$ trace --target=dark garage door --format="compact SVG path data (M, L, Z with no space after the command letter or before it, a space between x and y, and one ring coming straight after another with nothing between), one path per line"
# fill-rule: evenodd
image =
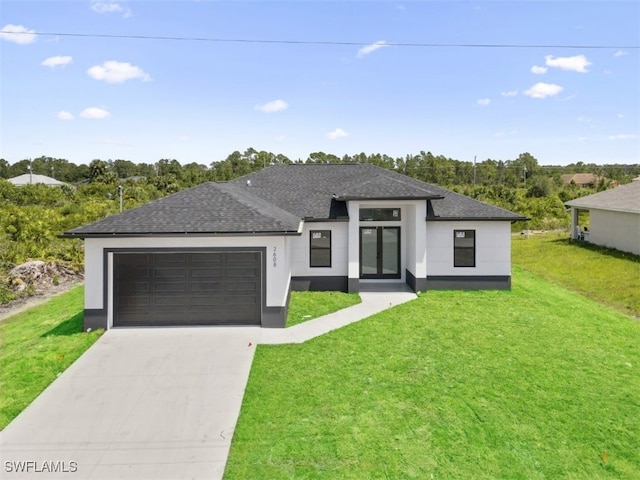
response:
M261 253L253 251L220 251L214 252L114 253L114 326L227 325L259 325L261 308Z

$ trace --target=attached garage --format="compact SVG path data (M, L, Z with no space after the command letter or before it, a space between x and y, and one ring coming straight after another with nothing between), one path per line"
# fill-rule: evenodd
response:
M260 251L245 251L221 250L217 251L194 251L114 252L113 259L114 285L113 297L114 305L113 325L117 327L138 326L248 325L260 325L262 281L261 276L262 255Z

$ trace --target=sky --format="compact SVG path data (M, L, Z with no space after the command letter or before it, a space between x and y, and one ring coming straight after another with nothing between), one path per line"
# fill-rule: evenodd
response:
M463 161L512 160L527 151L543 165L640 163L640 2L636 1L340 1L159 1L91 0L58 1L2 0L0 11L0 157L10 162L42 156L64 158L79 165L97 159L154 163L163 158L208 165L249 148L283 154L295 161L319 151L340 156L377 153L400 157L425 151Z

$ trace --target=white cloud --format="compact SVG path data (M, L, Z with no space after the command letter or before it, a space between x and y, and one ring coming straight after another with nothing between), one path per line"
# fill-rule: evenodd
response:
M284 101L279 99L272 101L268 102L262 105L256 105L254 108L255 110L264 112L265 113L272 113L286 110L288 108L288 104Z
M575 71L581 73L588 73L587 67L593 64L583 55L579 55L570 57L554 57L548 54L545 58L545 64L549 67L559 68L563 70Z
M618 116L617 117L621 119L624 118L624 114L620 113L616 115Z
M61 111L57 113L57 118L61 120L69 121L74 119L74 115L69 112L65 111Z
M481 99L477 100L478 105L483 106L488 106L490 103L490 99L488 98L483 98L485 99Z
M590 117L580 116L578 118L577 116L577 121L581 123L592 123L592 119Z
M512 90L514 91L509 91L501 92L501 95L505 97L510 97L517 96L519 92L517 91L519 90Z
M617 135L612 135L607 138L610 140L628 140L637 138L637 134L619 134Z
M176 138L177 141L182 142L188 142L190 139L190 137L186 135L178 135Z
M616 57L619 57L624 56L628 54L628 52L621 50L619 50L614 53L615 58Z
M365 46L358 50L357 57L361 58L381 48L387 47L389 46L386 41L377 41L373 43Z
M535 74L544 74L547 72L548 68L541 66L539 66L535 65L531 67L531 72Z
M131 16L131 10L127 7L117 2L93 0L90 8L95 12L101 14L118 13L122 13L124 18L127 18Z
M348 136L347 132L340 128L336 128L335 130L330 132L326 134L327 138L334 140L339 138L343 138Z
M83 110L80 114L81 118L92 119L104 119L109 117L110 113L105 109L97 107L91 107Z
M21 25L6 24L2 29L0 33L0 38L15 43L23 45L32 43L37 40L37 35L35 34L35 30L31 30Z
M128 62L106 61L101 65L97 65L92 67L87 70L88 75L97 80L103 80L108 83L122 83L128 80L135 79L140 79L144 81L150 81L151 79L150 75L145 72L140 67L132 65Z
M41 62L41 65L51 67L49 68L54 68L58 66L65 66L69 64L73 61L71 56L53 56L55 57L50 57Z
M285 140L286 139L285 135L279 135L275 137L274 136L274 140L280 142Z
M539 82L523 92L524 94L533 98L544 98L556 95L562 91L563 87L555 84L551 84Z

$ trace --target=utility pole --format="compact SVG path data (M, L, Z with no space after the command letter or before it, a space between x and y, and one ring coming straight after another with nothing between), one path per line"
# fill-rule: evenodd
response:
M30 178L30 182L28 183L32 184L33 183L32 180L32 161L33 160L29 159L29 164L28 166Z
M527 165L523 166L523 178L524 186L526 189L526 176L527 170L526 166Z
M119 193L119 197L120 213L124 212L123 211L123 186L119 184L118 189Z
M474 154L473 172L473 183L475 189L476 183L476 157Z

